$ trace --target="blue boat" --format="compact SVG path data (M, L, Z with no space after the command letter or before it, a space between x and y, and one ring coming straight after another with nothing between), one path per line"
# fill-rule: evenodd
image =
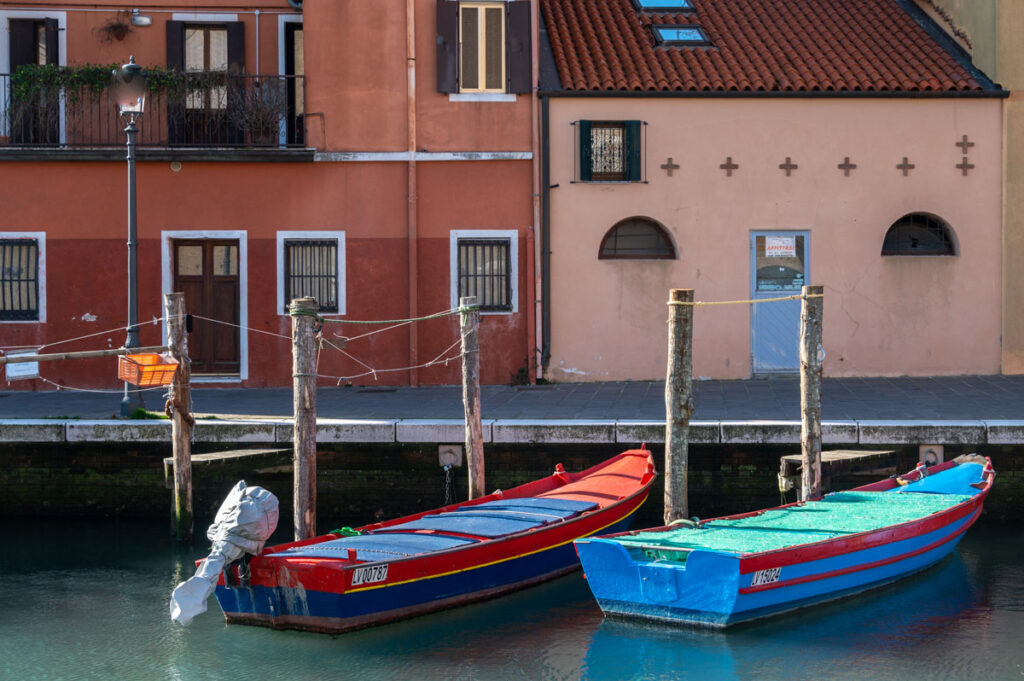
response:
M851 490L757 512L579 540L575 544L590 588L605 614L689 625L720 628L840 598L891 582L934 565L948 555L980 514L995 475L990 460L971 455Z

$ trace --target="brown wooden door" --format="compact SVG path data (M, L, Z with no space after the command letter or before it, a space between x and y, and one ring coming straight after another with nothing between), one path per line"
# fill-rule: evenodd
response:
M185 312L194 316L194 327L188 341L193 374L238 374L240 366L239 301L240 286L239 271L239 244L237 240L191 239L174 241L174 290L185 294Z

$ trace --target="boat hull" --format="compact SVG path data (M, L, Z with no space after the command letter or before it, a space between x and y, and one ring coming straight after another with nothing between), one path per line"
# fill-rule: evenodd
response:
M559 465L553 476L476 500L361 528L353 535L338 533L269 548L245 565L233 565L214 591L228 622L334 633L380 624L494 597L557 577L580 567L573 541L598 534L625 531L638 508L646 501L655 473L649 451L631 450L579 474L566 473Z
M326 590L310 590L300 585L284 586L217 587L216 596L229 622L331 633L337 633L386 623L499 596L546 581L579 569L580 563L571 542L527 554L505 559L493 564L467 567L445 574L427 577L384 587L339 593ZM631 514L609 526L607 530L613 532L627 529L631 520Z
M892 582L935 565L952 552L965 532L978 518L989 487L947 510L912 521L832 540L814 542L762 553L740 554L698 549L690 551L683 560L655 560L635 547L611 537L588 538L575 543L591 590L603 611L610 616L628 617L697 626L720 628L853 595Z

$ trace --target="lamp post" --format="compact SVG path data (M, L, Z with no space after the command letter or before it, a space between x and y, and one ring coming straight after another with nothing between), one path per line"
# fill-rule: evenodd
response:
M114 94L121 117L126 123L128 179L128 312L127 335L124 347L129 350L139 347L137 280L137 221L135 155L137 127L136 122L143 114L146 92L146 74L131 55L129 62L114 72L115 83ZM129 416L140 408L144 408L144 403L140 392L129 388L126 382L120 410L121 416Z

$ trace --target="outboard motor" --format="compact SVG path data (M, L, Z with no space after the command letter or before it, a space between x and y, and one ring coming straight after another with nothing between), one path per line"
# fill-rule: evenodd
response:
M208 598L213 592L222 570L246 554L258 555L266 542L276 529L279 517L278 500L274 494L259 486L247 487L244 481L239 481L225 499L217 513L214 521L207 531L207 536L212 542L211 553L200 564L194 576L178 585L172 593L170 603L170 619L185 626L189 625L194 617L206 611Z

